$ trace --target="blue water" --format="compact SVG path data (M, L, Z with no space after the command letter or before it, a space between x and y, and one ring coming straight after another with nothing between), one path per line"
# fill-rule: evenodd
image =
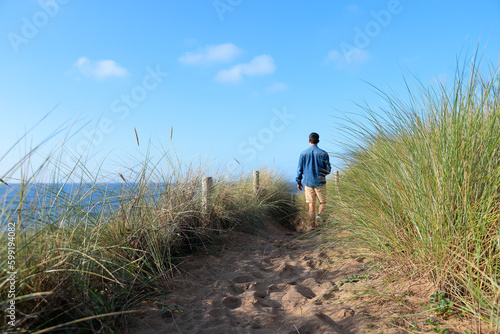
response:
M19 184L12 184L8 186L0 183L0 229L4 228L10 222L25 228L36 228L46 226L58 226L85 223L91 224L107 215L113 215L120 206L135 198L137 189L142 189L141 193L148 203L154 203L165 188L165 184L151 184L145 192L143 187L121 183L80 184L75 183L67 184L32 184L24 188ZM290 192L297 194L296 183L290 183Z
M24 227L38 227L46 225L58 226L81 222L83 220L90 223L99 216L111 214L119 207L120 203L124 203L134 196L133 192L136 187L130 187L122 183L82 184L71 183L73 184L34 184L24 188L19 184L4 185L0 186L0 219L1 225L5 226L6 222L13 222ZM151 190L151 195L158 192L158 188Z

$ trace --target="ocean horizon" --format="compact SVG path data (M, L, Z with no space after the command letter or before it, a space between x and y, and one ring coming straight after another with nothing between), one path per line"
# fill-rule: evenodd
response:
M3 225L10 221L18 222L21 218L21 225L27 227L35 223L54 225L60 225L62 220L71 221L70 212L75 212L75 217L82 217L82 212L86 212L83 216L91 221L93 215L108 214L119 208L120 204L128 201L135 197L135 183L115 182L104 182L100 183L43 183L23 184L19 183L4 185L0 185L0 224ZM146 196L160 196L166 183L153 183L148 185L151 189L145 192ZM298 195L295 182L289 182L290 192ZM23 214L19 217L20 202L23 198L22 208ZM201 191L201 183L198 190Z

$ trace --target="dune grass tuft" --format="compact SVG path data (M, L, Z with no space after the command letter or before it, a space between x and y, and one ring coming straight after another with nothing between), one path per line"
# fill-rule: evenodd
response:
M210 170L205 164L186 165L168 150L158 156L146 155L132 162L132 166L108 173L88 170L82 160L77 159L74 166L63 166L62 162L49 159L38 170L26 165L26 170L36 170L33 175L14 184L4 177L0 190L12 192L9 200L2 203L3 224L11 223L15 228L15 267L17 271L15 286L16 326L9 326L6 312L3 317L2 330L27 330L40 333L53 330L93 332L117 332L138 309L139 304L153 294L168 293L176 267L184 253L213 241L226 231L234 228L252 229L263 216L270 216L283 223L294 218L298 211L291 199L291 193L284 176L274 171L261 171L261 187L257 195L253 191L251 178L246 175L215 175L208 213L203 207L201 197L201 180ZM2 308L7 308L11 299L7 295L8 290L1 288ZM10 275L6 269L0 273L0 284L7 287ZM8 242L1 242L0 252L6 255ZM8 257L2 256L0 262L2 268L7 268ZM1 240L8 240L8 230L2 228ZM48 173L47 166L51 166L52 172Z
M388 107L380 113L366 107L368 125L360 126L355 124L346 131L350 140L342 157L346 167L341 173L339 194L333 192L331 196L339 196L335 210L341 217L357 243L402 264L408 272L427 277L434 282L438 290L445 289L455 302L456 310L470 313L485 321L492 330L498 331L500 323L500 237L499 230L500 208L500 85L499 68L492 68L486 73L480 70L480 61L474 58L458 69L452 87L442 84L435 88L419 84L416 89L410 88L407 100L380 92Z

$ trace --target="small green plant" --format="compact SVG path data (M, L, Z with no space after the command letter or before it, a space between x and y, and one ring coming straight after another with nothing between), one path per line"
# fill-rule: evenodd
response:
M404 305L409 301L403 297L402 298L396 299L397 303L400 305Z
M431 329L431 331L441 334L446 334L450 332L446 329L438 327L440 326L435 326L435 327Z
M162 302L157 303L157 305L160 309L160 310L163 315L170 316L175 313L179 313L180 312L179 307L178 305L169 305Z
M403 295L403 296L407 297L405 296L414 296L415 294L416 293L411 290L408 290L404 292Z
M452 307L453 309L453 303L449 297L447 297L447 294L445 290L440 290L430 296L430 303L434 305L429 305L429 309L434 311L437 315L440 315L445 317L451 315L453 312Z
M413 330L419 331L423 331L422 330L421 326L420 328L417 322L415 321L413 321L412 324L412 326L407 329L414 331Z
M425 322L425 324L432 325L434 326L439 325L439 321L438 320L429 318L429 320L428 318Z
M361 275L357 274L353 274L348 278L344 279L339 282L339 286L341 286L347 283L354 283L358 282L363 279L370 279L374 276L371 274L367 274Z
M360 275L355 274L353 275L351 275L351 277L344 279L343 279L339 282L339 286L342 286L347 283L355 283L359 281L360 281L359 276Z

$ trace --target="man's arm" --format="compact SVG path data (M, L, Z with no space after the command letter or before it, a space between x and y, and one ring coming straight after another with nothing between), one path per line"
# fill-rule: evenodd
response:
M318 170L320 175L324 177L325 177L331 173L331 165L329 161L329 157L328 153L324 152L323 155L319 156L318 157Z
M331 165L329 159L329 155L330 154L326 153L325 161L323 162L325 162L325 166L326 174L327 175L331 173Z
M303 187L302 186L301 182L303 177L303 170L304 166L303 162L304 158L302 154L299 159L299 163L298 164L296 181L297 183L297 189L301 191Z

